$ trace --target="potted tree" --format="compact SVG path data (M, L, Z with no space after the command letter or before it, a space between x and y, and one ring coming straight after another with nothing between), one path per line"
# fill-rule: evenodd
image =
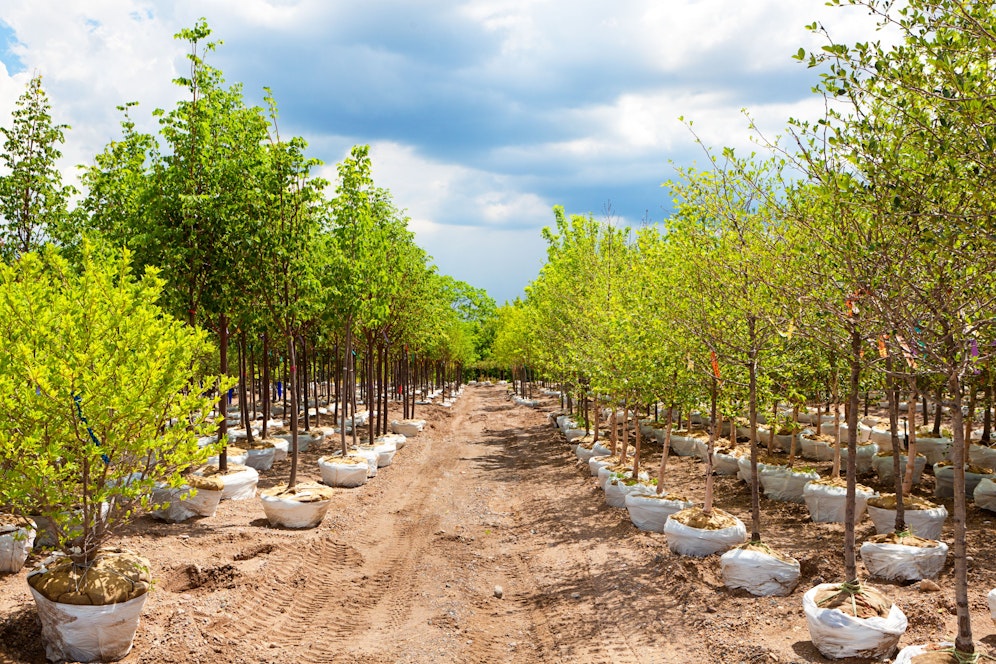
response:
M214 447L199 448L197 438L208 433L211 401L189 386L203 376L210 348L203 331L195 330L166 315L155 303L163 286L152 269L136 280L130 277L129 255L113 256L85 247L79 273L52 249L41 256L28 253L13 265L0 267L0 329L5 338L19 340L0 347L0 501L26 524L33 513L51 525L55 554L30 573L27 580L38 608L47 655L51 660L117 660L128 654L151 580L149 562L136 554L106 547L113 535L134 515L152 506L150 497L157 486L178 487L184 482L181 472L214 451Z

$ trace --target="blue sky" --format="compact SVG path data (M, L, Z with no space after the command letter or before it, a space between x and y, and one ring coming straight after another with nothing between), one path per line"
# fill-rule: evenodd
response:
M316 0L4 0L0 14L0 124L9 125L9 113L32 73L41 72L56 121L70 124L63 166L68 179L118 134L117 104L140 101L135 118L152 130L151 110L172 107L181 92L170 81L182 71L184 48L171 35L204 16L222 44L210 60L232 82L241 82L250 101L261 101L263 85L271 87L281 110L282 133L304 136L332 179L335 165L354 144L370 143L376 183L392 190L397 204L408 211L417 240L434 258L441 271L486 289L500 302L518 296L546 257L540 229L553 221L552 206L632 225L665 218L670 198L660 184L672 176L674 166L702 162L702 152L678 116L694 120L696 132L711 147L750 145L745 108L769 134L781 131L789 117L816 117L822 101L810 93L816 74L790 58L801 47L816 48L823 43L803 27L819 19L839 42L870 38L874 26L856 9L828 9L822 0L582 0L375 0L359 2Z

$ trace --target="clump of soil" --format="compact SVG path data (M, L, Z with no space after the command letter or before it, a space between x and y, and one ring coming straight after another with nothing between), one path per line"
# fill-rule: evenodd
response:
M732 456L736 456L735 451L743 447L738 445L734 442L732 442L727 438L720 438L714 441L714 453L724 453Z
M926 510L935 509L939 506L930 501L916 496L904 495L904 509L911 510ZM893 510L897 508L897 502L895 493L887 493L869 499L867 504L874 507Z
M275 447L276 441L284 442L279 439L268 438L264 439L259 439L257 438L247 445L248 449L253 450L261 450Z
M701 507L691 507L673 514L670 518L689 527L707 530L718 530L736 526L736 518L724 511L714 507L708 515Z
M349 465L367 465L368 463L365 457L350 454L344 457L340 455L334 455L327 457L323 457L318 460L322 462Z
M44 561L39 571L33 572L27 578L29 585L51 601L75 605L108 605L131 600L148 592L152 581L149 561L131 551L107 548L100 551L93 562L86 568L75 565L70 557L59 555Z
M691 502L685 497L675 493L659 494L654 493L654 494L643 495L640 497L650 498L675 502Z
M285 485L280 485L261 491L261 496L272 497L304 503L321 502L331 500L336 493L330 487L314 482L297 483L294 487L289 488Z
M246 466L238 464L228 464L228 469L224 472L220 471L219 466L212 464L207 464L199 467L193 471L195 474L205 478L218 477L230 475L247 470Z
M880 534L869 537L867 541L880 544L884 543L908 546L922 548L932 548L938 545L937 541L924 538L914 535L910 531L905 531L900 533L892 532L884 534Z
M928 651L922 654L912 657L910 662L914 664L960 664L960 661L956 655L952 646L943 646L939 644L929 644L924 648Z
M759 540L747 542L736 547L737 549L750 550L755 551L769 555L785 563L792 564L796 562L793 558L772 548L769 545Z
M814 600L818 607L826 609L837 609L844 613L860 618L887 617L893 605L892 601L874 587L859 585L853 588L844 584L832 584L815 593Z
M226 447L226 454L230 457L242 455L246 453L246 450L240 447L230 445Z
M208 491L220 491L224 490L224 482L216 475L208 477L197 475L189 475L183 479L187 485L194 489Z
M842 488L846 488L847 484L846 479L841 477L829 477L811 481L816 484ZM855 487L856 492L859 491L874 493L874 490L866 486L856 482Z
M893 449L883 449L875 454L876 457L893 457ZM917 453L916 456L925 458L925 455L921 453ZM906 452L901 452L901 456L907 456Z
M825 434L820 434L815 436L809 435L803 436L808 440L812 440L829 444L833 445L836 441L835 437Z
M993 469L976 465L968 462L965 466L965 472L980 475L989 475L994 473ZM944 460L935 465L941 467L953 466L950 460Z

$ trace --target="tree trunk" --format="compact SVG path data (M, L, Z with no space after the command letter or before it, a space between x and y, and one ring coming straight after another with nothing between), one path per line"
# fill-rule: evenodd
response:
M846 494L844 547L845 581L857 581L857 571L855 551L856 476L856 462L858 418L858 405L861 368L861 346L862 338L856 323L851 323L850 383L849 387L847 416L848 432L848 450L846 466Z
M299 450L298 429L298 409L296 384L297 380L297 371L295 349L295 334L289 329L287 333L287 347L288 355L285 366L289 364L289 386L289 390L291 419L290 423L291 433L291 465L288 483L288 490L296 485L297 477Z
M224 472L228 471L227 456L227 389L223 389L221 380L227 377L228 365L227 353L229 344L228 323L226 314L220 314L218 319L220 364L218 390L218 408L219 412L218 439L223 445L219 454L219 471Z
M965 481L966 445L964 439L958 440L962 435L962 384L957 368L952 368L948 377L948 389L952 398L952 415L953 445L952 453L953 471L953 518L955 589L955 597L958 631L955 642L955 650L965 653L974 653L974 644L971 625L968 596L966 545L966 506Z
M757 418L758 399L757 394L757 359L755 322L753 318L748 318L748 328L751 347L751 356L748 365L749 380L748 405L748 412L750 432L751 495L751 541L760 541L760 493L758 471Z
M664 491L664 476L670 445L673 421L673 416L674 408L672 403L672 407L668 410L664 443L661 462L658 472L657 494L662 495Z
M310 432L309 395L309 380L308 365L307 342L306 337L302 334L301 344L302 366L301 377L303 402L304 424L304 431Z
M709 433L707 446L706 469L706 480L705 497L703 511L706 515L711 515L714 493L713 464L713 457L714 441L717 434L717 408L718 386L717 380L714 375L712 379L711 398L711 418L712 426Z
M889 413L890 441L893 454L892 463L894 475L894 488L896 495L896 508L895 529L897 533L905 530L903 476L900 469L901 465L901 447L899 441L898 430L899 394L891 355L886 360L888 409Z
M239 387L239 392L240 412L242 417L243 425L246 431L247 444L251 446L254 440L252 430L249 405L247 397L247 352L246 335L244 329L240 329L238 341L239 355L239 368L240 372Z
M265 440L268 436L268 423L271 417L270 402L270 384L271 380L270 373L269 342L268 335L265 331L262 336L263 347L262 348L262 396L261 394L262 403L263 421L261 431L261 437Z

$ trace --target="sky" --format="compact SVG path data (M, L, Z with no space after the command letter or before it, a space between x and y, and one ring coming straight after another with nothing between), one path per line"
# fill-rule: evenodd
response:
M143 130L155 131L154 108L171 109L184 92L171 81L186 70L186 45L172 35L205 17L220 45L208 60L231 83L241 83L249 103L262 103L263 86L271 88L279 106L282 136L299 135L309 142L309 154L325 162L320 174L335 181L335 166L355 144L370 144L375 184L390 190L398 207L405 210L418 242L433 258L440 271L487 290L499 303L521 296L546 259L546 245L539 231L553 223L553 206L627 225L660 222L670 214L670 195L663 185L679 166L704 165L704 153L685 124L690 120L706 147L752 149L746 111L769 136L783 132L789 118L818 118L823 99L811 93L818 74L792 58L799 48L817 49L827 42L804 27L818 20L838 43L873 38L874 22L855 8L828 8L822 0L149 0L5 0L0 7L0 126L10 126L10 113L32 75L41 73L56 122L69 124L61 166L68 182L110 141L120 137L118 105L137 100L132 116Z

